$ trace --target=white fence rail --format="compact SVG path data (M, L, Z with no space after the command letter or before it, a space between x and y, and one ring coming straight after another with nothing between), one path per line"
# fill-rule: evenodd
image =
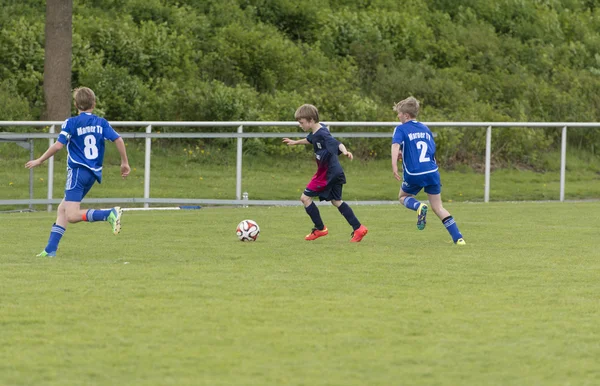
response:
M145 138L144 194L144 198L125 198L85 199L90 203L143 203L145 207L157 203L165 204L254 205L297 205L299 201L242 200L242 166L243 138L273 138L298 137L304 134L298 131L283 133L262 132L256 133L244 132L244 127L274 127L278 126L297 127L298 123L294 121L264 121L193 122L140 121L116 121L110 123L114 127L145 127L145 132L120 132L122 138ZM151 138L237 138L236 173L236 200L200 199L182 199L174 198L154 199L150 197ZM490 186L490 169L492 145L492 128L507 127L562 128L561 144L560 201L564 201L565 191L566 156L567 128L599 128L600 123L532 122L423 122L430 127L486 128L484 202L489 202ZM0 130L0 142L18 142L22 145L36 138L49 138L49 145L53 144L62 121L0 121L0 127L49 127L49 133L11 133ZM391 138L393 127L397 126L399 122L322 122L330 127L390 127L389 133L375 132L335 132L335 136L341 138ZM52 211L52 204L58 204L62 199L55 199L53 190L54 164L53 157L48 160L47 199L33 199L33 172L30 170L30 198L23 200L0 200L0 205L32 205L47 204L48 211ZM153 132L153 129L162 127L228 127L237 128L236 132L186 133L167 133ZM397 201L365 201L358 204L370 204L391 203Z

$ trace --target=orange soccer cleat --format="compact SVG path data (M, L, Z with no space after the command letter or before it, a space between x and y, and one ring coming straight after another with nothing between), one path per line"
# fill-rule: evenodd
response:
M305 235L305 240L310 241L315 240L318 238L328 235L328 230L325 226L323 230L320 230L314 227L311 232L311 233L306 236Z
M360 227L353 232L352 233L352 237L350 241L351 242L360 242L363 238L368 232L368 229L363 225L360 226Z

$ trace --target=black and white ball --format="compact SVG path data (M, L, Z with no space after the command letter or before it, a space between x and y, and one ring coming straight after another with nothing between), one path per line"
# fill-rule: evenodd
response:
M256 241L260 232L260 228L256 222L252 220L243 220L238 224L237 229L237 236L240 241Z

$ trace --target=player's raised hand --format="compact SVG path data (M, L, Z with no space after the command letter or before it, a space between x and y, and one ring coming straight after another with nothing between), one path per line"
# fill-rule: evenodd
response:
M131 171L129 164L121 164L121 175L124 180L130 173L130 169Z
M32 160L28 161L25 165L26 168L31 169L40 165L41 165L42 162L37 159L36 160Z
M283 138L282 142L288 145L288 146L292 146L296 144L296 141L289 138Z

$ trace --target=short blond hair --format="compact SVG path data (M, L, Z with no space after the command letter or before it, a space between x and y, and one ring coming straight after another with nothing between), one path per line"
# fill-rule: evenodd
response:
M311 120L315 122L315 123L319 123L319 115L318 110L314 105L308 104L304 104L297 109L295 113L295 120L306 119L307 121Z
M96 99L94 92L90 88L86 87L80 87L75 89L73 93L73 97L75 102L75 106L78 110L82 111L86 111L91 109L94 107Z
M413 118L416 118L419 112L420 103L417 99L411 96L399 102L394 105L394 110L399 113L405 113L409 115Z

